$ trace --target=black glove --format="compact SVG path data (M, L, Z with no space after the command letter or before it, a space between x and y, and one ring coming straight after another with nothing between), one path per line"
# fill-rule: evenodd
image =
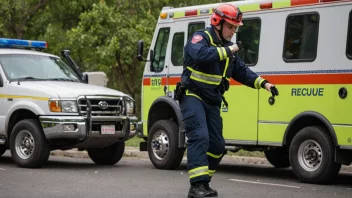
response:
M241 41L237 41L237 43L236 43L240 51L243 47L243 46Z
M280 95L279 94L279 93L278 89L274 86L273 85L270 89L271 92L273 97L276 96Z
M279 94L278 89L274 86L273 85L270 89L271 92L273 97L276 96L280 95ZM265 88L265 84L267 83L271 83L269 81L265 80L261 83L261 86L264 90Z

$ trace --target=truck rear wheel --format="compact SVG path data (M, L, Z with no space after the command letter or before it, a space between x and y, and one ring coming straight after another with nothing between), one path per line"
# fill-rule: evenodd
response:
M122 142L118 142L114 144L107 147L101 148L91 148L87 149L89 157L93 160L92 161L99 165L113 165L117 163L122 157L124 153L125 147L125 143L123 140Z
M49 144L45 137L44 133L37 119L26 119L18 122L14 127L11 133L10 140L10 145L11 155L14 161L18 166L28 168L33 168L40 167L46 163L49 157L50 151Z
M289 153L290 157L290 161L293 171L298 178L302 181L308 183L325 183L329 181L338 174L342 164L335 163L335 150L333 142L331 138L325 129L321 127L317 126L310 126L304 128L295 135L291 143Z
M178 135L179 129L178 125L174 122L170 120L161 120L156 122L155 122L151 128L149 133L147 145L149 157L154 166L159 169L176 169L180 164L182 160L184 152L184 148L178 148Z
M289 155L288 151L287 151L283 148L274 148L276 149L268 150L264 151L264 153L266 157L270 164L277 168L286 168L290 166Z

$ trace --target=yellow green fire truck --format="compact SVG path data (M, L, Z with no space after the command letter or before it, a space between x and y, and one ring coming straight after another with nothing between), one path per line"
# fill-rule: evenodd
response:
M230 2L239 6L243 14L243 25L233 38L233 42L239 41L243 42L243 48L238 53L244 63L255 72L276 85L280 92L280 96L274 97L265 90L251 89L231 79L231 89L224 94L229 103L229 110L220 113L223 119L223 133L226 144L226 150L234 152L241 150L256 151L263 151L268 161L277 168L291 167L296 176L303 182L316 183L326 183L338 174L342 164L349 165L352 159L352 10L352 0L276 0L258 1L254 0ZM150 159L155 167L161 169L173 169L179 166L187 146L187 141L179 106L173 98L176 83L180 81L180 77L183 70L183 47L194 31L210 26L210 16L219 3L178 8L165 7L161 10L147 58L143 57L143 39L138 42L138 60L146 61L142 84L142 119L137 128L138 136L146 140L139 145L141 150L148 151Z

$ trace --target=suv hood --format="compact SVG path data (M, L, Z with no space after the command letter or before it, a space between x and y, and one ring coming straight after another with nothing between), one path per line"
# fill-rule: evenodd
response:
M23 81L17 86L21 87L29 89L29 90L34 89L42 91L51 93L55 93L61 98L70 98L75 97L75 98L81 95L104 95L121 96L125 96L126 94L116 90L100 86L82 83L76 82L51 81Z

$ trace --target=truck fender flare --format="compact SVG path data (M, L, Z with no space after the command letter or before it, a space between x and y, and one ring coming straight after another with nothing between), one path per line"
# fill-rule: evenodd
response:
M154 118L158 116L156 115L155 114L155 110L160 108L161 107L171 107L171 108L175 114L177 122L177 123L179 126L179 132L184 132L184 124L183 124L181 111L178 103L173 99L169 97L165 96L160 96L162 97L157 98L152 104L148 113L148 133L154 122L158 120Z
M9 130L8 129L10 118L11 118L13 113L18 110L26 110L30 111L36 115L44 115L44 111L35 103L31 101L24 100L20 100L22 101L19 101L10 106L9 111L8 109L7 115L8 115L5 121L5 131Z
M319 113L314 111L305 111L307 112L303 112L295 116L288 125L285 131L283 143L283 145L286 145L289 137L290 131L294 128L295 124L308 117L312 118L312 117L320 121L326 128L329 132L332 138L334 145L338 145L335 131L331 124L326 117Z

